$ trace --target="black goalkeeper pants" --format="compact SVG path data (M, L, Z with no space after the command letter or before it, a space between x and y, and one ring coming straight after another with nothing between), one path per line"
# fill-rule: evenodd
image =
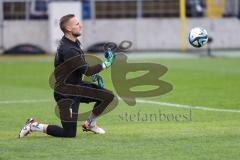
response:
M61 94L54 92L54 97L56 102L57 102L59 109L59 116L61 121L62 127L55 125L48 125L46 133L49 135L56 137L76 137L77 127L78 114L79 106L81 102L86 103L95 102L95 104L92 111L95 116L99 116L113 100L114 96L112 92L108 90L104 89L99 89L97 85L93 84L85 83L87 84L82 85L84 90L84 94L76 96L65 96Z

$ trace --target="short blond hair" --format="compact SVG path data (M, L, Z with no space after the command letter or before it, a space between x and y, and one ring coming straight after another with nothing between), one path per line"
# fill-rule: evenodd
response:
M72 18L76 16L73 14L68 14L60 18L60 24L59 22L60 29L63 30L61 31L65 33L66 31L66 23Z

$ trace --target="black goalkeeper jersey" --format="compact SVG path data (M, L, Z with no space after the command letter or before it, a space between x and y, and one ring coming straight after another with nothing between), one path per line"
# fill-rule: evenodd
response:
M55 71L57 67L70 59L77 56L82 63L84 67L82 67L74 71L69 70L69 74L71 71L72 73L71 74L66 81L67 84L81 84L82 78L83 78L83 74L87 76L90 76L100 72L103 69L101 64L96 65L92 66L89 66L85 60L84 53L80 47L80 43L78 39L74 42L63 36L58 47L57 52L55 56L54 67L55 65Z

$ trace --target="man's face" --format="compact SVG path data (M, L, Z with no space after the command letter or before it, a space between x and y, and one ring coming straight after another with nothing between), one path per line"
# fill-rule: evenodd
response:
M73 36L77 37L81 35L81 29L82 27L80 23L76 17L72 17L74 18L71 18L68 22L66 26L66 29L71 32Z

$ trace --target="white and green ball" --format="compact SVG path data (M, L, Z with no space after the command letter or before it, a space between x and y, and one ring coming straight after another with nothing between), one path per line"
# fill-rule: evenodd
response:
M198 27L196 27L192 29L191 30L189 33L188 39L190 44L194 47L197 48L203 47L207 42L208 40L208 34L206 30L202 28Z

